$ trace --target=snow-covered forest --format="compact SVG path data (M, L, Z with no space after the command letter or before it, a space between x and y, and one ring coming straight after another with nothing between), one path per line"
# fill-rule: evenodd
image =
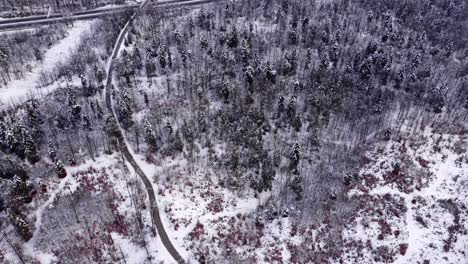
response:
M468 263L468 2L461 0L364 1L360 0L239 0L204 2L198 5L156 7L143 1L139 8L87 20L67 20L51 25L1 32L0 52L0 263L425 263ZM53 11L64 12L138 3L122 1L7 1L0 4L6 22L14 10L24 16Z

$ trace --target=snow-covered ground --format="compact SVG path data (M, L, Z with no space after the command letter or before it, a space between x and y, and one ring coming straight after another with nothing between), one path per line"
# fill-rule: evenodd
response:
M233 217L239 214L244 214L252 212L257 208L258 201L252 197L248 196L244 197L238 197L229 190L221 187L214 176L211 174L209 169L198 168L193 171L188 171L187 161L181 157L173 158L167 158L161 161L157 166L151 165L145 162L142 156L137 155L138 161L148 176L153 176L153 186L156 192L160 213L167 232L172 242L184 257L195 261L194 252L190 252L191 245L190 234L194 229L198 223L209 226L212 221L221 218Z
M260 202L252 196L238 197L229 190L222 187L206 166L192 171L187 170L187 163L182 159L164 159L152 170L146 172L154 174L160 210L168 233L178 248L185 248L193 260L199 260L200 253L212 262L219 261L227 256L237 256L225 262L260 263L313 263L327 259L332 263L467 263L468 255L468 211L465 204L468 199L468 174L467 135L447 134L440 135L427 129L421 138L409 138L380 145L366 153L367 163L360 171L357 182L348 189L349 203L357 203L354 217L350 218L342 233L344 245L338 257L328 247L333 240L334 226L328 223L307 226L297 225L287 217L280 217L260 224L254 219ZM301 258L305 249L320 257ZM395 169L398 162L399 170Z
M352 245L344 258L348 264L358 260L362 263L461 263L468 263L468 212L466 207L468 200L468 176L467 135L442 135L426 130L423 138L403 140L399 142L390 141L387 145L368 154L370 163L360 172L361 182L347 193L351 199L357 199L359 204L358 216L352 221L343 233L346 242ZM400 163L400 170L394 165Z
M137 235L135 216L137 204L142 205L147 196L145 190L137 188L139 180L129 164L123 165L121 155L104 155L99 157L94 161L89 160L77 167L66 167L68 174L64 179L59 179L54 176L42 179L43 183L47 185L47 192L40 191L34 200L29 218L35 230L33 238L23 245L23 252L26 257L42 264L55 263L69 256L71 262L76 261L73 251L79 251L84 261L86 257L85 249L90 246L86 236L82 236L86 229L82 226L83 222L94 223L101 223L96 229L93 247L103 254L101 258L92 260L98 262L112 263L116 259L120 259L121 263L158 263L162 261L166 263L171 263L172 259L151 227L151 217L147 206L143 204L142 217L144 238L136 239ZM0 249L7 250L4 259L5 263L18 263L18 258L9 248L5 241L0 241ZM87 213L83 213L94 205L91 204L99 199L105 207ZM81 197L75 208L75 216L70 215L71 209L68 203L76 197ZM80 219L81 225L69 217ZM141 245L143 240L146 244L146 249ZM115 209L111 216L107 213ZM81 238L74 242L73 237ZM117 249L114 253L110 248ZM59 225L54 225L58 221Z
M11 81L8 85L6 89L0 89L0 106L15 103L22 102L30 96L41 96L46 95L61 85L59 82L46 87L40 87L41 73L51 71L58 63L66 61L69 57L70 51L76 49L79 44L81 36L86 32L90 30L94 20L91 21L81 21L75 22L73 26L69 31L67 36L49 49L44 55L43 63L37 63L32 66L31 72L26 73L24 78Z
M134 222L136 196L142 195L142 199L147 201L145 189L141 189L139 194L135 193L134 184L140 180L129 164L122 165L121 155L104 155L99 157L94 161L88 160L83 164L76 167L66 167L68 175L65 179L59 179L54 176L42 180L47 186L47 192L38 194L31 207L37 208L31 211L30 219L35 227L34 237L23 246L25 255L43 264L54 263L59 260L54 251L54 244L61 243L67 245L73 235L81 234L82 227L61 222L63 226L51 227L50 219L61 218L69 214L64 213L64 207L73 196L83 191L89 192L92 197L99 197L104 193L110 192L117 200L117 212L124 217L124 221L130 231ZM206 225L214 236L221 223L220 219L233 218L250 213L256 209L258 204L257 200L249 196L240 198L235 196L231 191L216 186L210 174L202 170L191 172L187 171L185 162L180 157L175 159L167 158L156 165L146 162L143 156L136 154L137 161L148 176L152 178L156 193L161 216L171 241L186 260L197 260L190 248L192 247L191 234L198 223ZM114 245L125 258L125 263L175 263L151 227L151 217L148 209L142 211L145 234L146 249L130 235L131 231L127 232L110 231ZM107 207L88 215L81 215L78 208L78 218L88 219L91 223L93 219L102 217L104 222L108 221L106 215ZM6 260L16 264L17 257L11 252L7 252ZM105 259L109 260L112 254L103 249ZM184 184L175 184L179 180Z
M173 244L186 259L196 263L202 254L209 263L217 263L222 260L226 263L317 263L326 259L332 263L467 263L468 241L468 215L466 205L468 198L468 176L467 135L457 134L437 134L427 130L422 138L409 138L378 145L367 153L357 179L347 190L349 202L356 204L356 210L341 233L344 243L340 256L330 254L329 242L333 240L334 226L328 223L306 226L295 223L291 218L282 216L269 219L264 215L258 214L259 200L247 191L238 193L223 186L218 180L223 178L213 174L203 157L206 151L202 148L199 162L190 165L183 155L147 162L148 157L135 154L137 161L153 183L161 215L167 232ZM99 156L94 162L90 160L76 167L67 167L68 175L64 180L53 176L45 179L48 191L39 194L34 201L29 219L36 226L33 238L23 246L25 254L42 263L54 263L58 258L53 245L62 241L64 248L70 247L70 252L88 246L83 226L63 217L70 217L69 201L79 193L88 192L90 196L77 205L78 218L104 222L103 227L97 227L95 240L100 242L94 245L102 251L104 261L119 260L126 263L175 263L152 228L149 210L142 206L143 238L138 236L135 220L137 204L147 200L146 192L138 186L139 179L129 164L123 163L120 154ZM98 201L109 201L109 206L85 214ZM17 264L17 256L8 250L4 260ZM222 152L222 146L216 146L217 152ZM107 245L106 235L113 242ZM64 226L54 226L58 220ZM72 241L75 236L83 240Z
M50 210L54 208L54 203L66 192L75 192L79 185L76 175L81 171L91 168L100 169L108 167L112 164L112 160L110 157L102 156L94 162L90 160L76 167L67 167L66 169L69 175L71 175L62 180L53 178L48 180L48 188L52 190L50 193L40 197L33 202L37 208L34 213L34 222L35 230L33 238L24 245L25 252L30 256L34 256L36 258L42 263L50 263L56 259L50 252L42 252L33 246L37 243L36 239L41 229L43 221L43 215L45 210Z

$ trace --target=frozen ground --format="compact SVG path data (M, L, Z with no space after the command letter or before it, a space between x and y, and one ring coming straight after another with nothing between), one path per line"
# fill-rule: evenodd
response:
M36 227L33 238L23 245L22 249L26 258L42 264L55 263L66 260L76 263L88 262L97 263L132 263L136 264L145 263L171 263L171 257L162 244L157 235L151 227L151 220L149 212L143 202L147 199L145 189L138 189L139 178L133 172L128 164L123 165L120 155L104 155L93 161L89 160L83 164L76 167L67 167L68 176L63 179L59 179L54 176L41 180L47 185L47 192L39 192L31 206L30 222ZM3 263L19 263L19 260L3 239L0 243L0 253L5 251ZM142 206L143 233L137 230L135 217L136 209ZM76 197L80 197L74 213L69 203ZM91 239L88 239L89 225L93 227L94 232ZM98 252L97 257L93 254L88 256L95 248ZM100 205L100 209L92 208ZM146 249L141 244L146 243Z
M358 199L359 212L343 233L345 239L349 246L354 245L346 254L346 263L355 263L358 259L363 263L459 263L468 263L468 222L468 211L466 207L468 199L468 172L467 135L440 135L426 130L423 138L393 142L368 154L369 162L360 174L362 181L348 192L351 199ZM400 163L400 170L395 166Z
M265 215L258 217L259 199L248 192L238 193L224 187L218 180L224 178L214 174L206 163L205 150L201 151L200 161L190 165L184 156L169 157L149 164L146 157L136 154L137 161L153 182L161 215L167 232L175 246L185 258L196 263L202 254L209 263L313 263L325 259L332 263L466 263L468 248L467 223L468 177L467 136L462 134L436 134L427 130L422 138L414 139L400 139L382 144L367 152L357 179L347 190L350 203L357 203L356 210L341 234L344 245L341 256L333 255L324 240L333 241L333 226L327 223L305 226L296 224L284 215L270 219ZM83 221L76 225L71 209L67 205L73 196L84 192L88 193L77 208L78 218L103 223L97 230L93 245L99 248L104 262L111 261L118 263L174 263L151 226L149 210L143 205L143 200L147 203L146 192L138 187L139 179L128 164L123 164L120 155L105 155L76 167L66 167L69 174L63 181L53 176L45 179L48 191L37 196L31 207L30 221L35 224L34 238L23 246L24 253L40 263L56 263L60 258L54 245L64 245L58 252L83 250L89 243L84 232ZM139 236L136 227L135 212L138 204L142 205L143 236ZM0 248L7 249L5 256L6 263L19 263L15 255L2 240ZM109 206L94 211L93 206L106 205L111 198ZM222 146L216 146L217 154L224 152ZM74 236L82 239L75 243Z
M80 38L86 31L90 30L93 21L79 21L74 23L73 27L69 31L67 36L49 49L44 55L42 63L33 65L31 72L26 73L24 78L12 81L8 84L6 89L0 89L0 106L15 103L22 102L30 96L41 96L46 95L61 85L59 82L46 87L40 87L41 73L50 71L59 63L67 60L71 50L75 49L79 44Z
M359 172L358 180L348 188L349 203L357 203L356 210L341 234L344 245L339 256L335 256L328 243L334 239L334 227L329 223L308 226L296 225L287 216L258 222L255 218L259 201L249 194L239 197L221 186L207 166L189 171L183 159L171 159L161 160L155 171L160 209L167 231L179 248L185 248L193 260L198 260L202 253L210 264L223 260L227 263L316 263L325 259L332 263L445 263L450 264L467 263L468 257L468 212L466 205L468 198L468 157L466 152L468 136L461 134L438 134L427 129L422 137L413 139L405 137L379 145L366 153L366 163ZM310 252L310 257L302 257L305 252ZM396 164L400 164L399 169L395 169Z

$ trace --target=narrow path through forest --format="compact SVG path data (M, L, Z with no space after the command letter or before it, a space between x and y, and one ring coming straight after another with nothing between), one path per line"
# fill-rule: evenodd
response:
M185 263L185 261L173 245L168 236L163 225L159 212L154 190L150 181L136 161L129 149L131 149L124 137L123 130L118 121L118 118L115 110L113 107L113 102L111 96L112 74L113 72L114 62L118 55L119 51L133 21L151 0L145 0L134 13L122 29L117 40L107 66L107 77L105 89L105 97L107 110L112 113L112 117L115 121L119 129L117 137L120 143L121 150L124 156L134 169L143 182L148 194L153 225L156 229L163 244L168 251L177 263Z

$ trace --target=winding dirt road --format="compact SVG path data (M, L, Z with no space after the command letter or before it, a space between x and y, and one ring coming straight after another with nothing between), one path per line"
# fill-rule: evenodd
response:
M164 228L159 212L154 190L151 182L136 161L130 150L131 149L124 136L123 130L118 121L118 117L114 108L111 94L112 76L114 66L114 62L118 55L120 49L133 21L150 1L146 0L134 13L121 31L116 42L111 56L109 59L107 67L107 76L105 88L105 94L106 106L109 113L112 113L112 117L118 125L119 130L117 134L117 137L120 143L121 150L124 156L134 169L143 182L149 198L152 220L155 227L164 246L174 259L178 263L182 264L187 263L172 244Z

